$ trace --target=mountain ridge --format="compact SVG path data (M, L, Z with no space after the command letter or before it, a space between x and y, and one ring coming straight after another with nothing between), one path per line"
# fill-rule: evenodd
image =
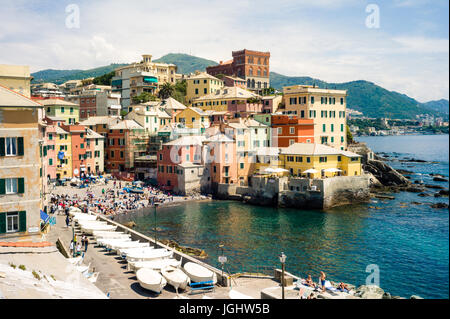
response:
M300 84L309 85L315 84L320 87L327 88L346 89L348 92L347 107L353 109L363 112L363 114L369 117L412 118L419 114L431 114L438 116L448 117L448 100L443 99L421 103L405 94L388 90L372 82L364 80L358 80L340 83L332 83L306 76L288 76L275 72L270 72L270 78L271 86L279 90L284 86ZM34 81L53 82L59 84L71 79L79 79L89 77L96 77L110 72L119 67L128 64L111 64L107 66L86 70L43 70L32 74ZM172 63L178 65L178 72L184 74L194 73L197 70L204 71L207 66L219 64L214 61L182 53L169 53L153 61L155 62Z

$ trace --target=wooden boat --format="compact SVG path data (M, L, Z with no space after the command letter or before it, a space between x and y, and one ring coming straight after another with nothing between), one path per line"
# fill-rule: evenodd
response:
M140 252L144 253L148 251L152 251L154 248L151 246L146 246L144 247L130 247L120 248L117 250L117 254L121 256L122 258L126 259L126 256L131 253L135 253L137 252L142 253Z
M189 277L193 282L200 282L213 281L214 284L217 283L217 277L215 273L200 265L192 262L188 262L183 266L184 271Z
M164 258L171 258L173 255L173 251L169 251L165 249L153 249L152 251L144 252L136 252L128 253L126 257L127 261L146 261Z
M178 289L180 289L185 290L190 283L190 278L180 269L176 267L169 266L164 268L161 271L162 276L166 279L166 281L176 289L177 295L178 293Z
M119 242L111 244L106 246L111 249L117 253L119 249L130 248L140 248L149 247L149 243L148 242L130 241L122 241L124 242Z
M101 246L106 246L104 247L110 248L110 245L123 242L130 241L131 243L131 238L101 238L97 239L97 244Z
M95 221L97 220L97 216L93 215L86 214L82 213L78 214L76 214L73 216L73 220L78 223L80 221Z
M96 237L105 237L107 236L114 237L114 235L123 235L126 233L122 232L117 232L101 231L95 231L94 233L93 231L93 236Z
M137 270L136 276L139 283L142 288L152 291L156 293L161 293L162 289L166 286L167 282L165 278L155 271L150 269L143 268L138 271Z
M137 272L139 269L144 268L152 269L156 271L160 271L166 267L170 267L168 266L179 268L181 265L181 261L176 261L178 260L170 258L167 258L163 259L158 259L147 261L128 262L127 267L128 271L132 271Z

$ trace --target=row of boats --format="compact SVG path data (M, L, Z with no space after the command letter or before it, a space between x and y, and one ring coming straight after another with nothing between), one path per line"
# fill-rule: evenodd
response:
M178 295L178 289L186 290L191 282L210 282L217 283L217 278L215 273L204 267L196 263L188 262L182 266L182 260L176 260L173 255L173 251L168 249L151 247L149 242L134 241L129 234L117 231L117 226L111 225L104 221L97 220L97 215L82 213L77 207L71 207L69 213L80 228L82 232L95 238L97 244L110 252L118 255L122 258L127 261L127 271L134 271L141 287L156 293L161 293L163 288L168 284L174 287Z

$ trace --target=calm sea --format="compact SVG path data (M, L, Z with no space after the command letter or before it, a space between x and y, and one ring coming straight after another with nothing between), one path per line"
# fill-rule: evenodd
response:
M278 256L282 251L287 255L286 270L301 277L311 274L316 281L320 271L324 271L330 280L348 282L357 285L365 284L367 275L366 269L368 265L377 265L381 287L392 294L408 298L412 293L427 298L449 298L449 215L447 210L430 208L428 203L448 202L448 198L421 197L414 193L394 193L395 200L374 200L367 204L340 207L326 211L312 211L250 206L239 202L221 201L202 203L188 203L174 207L159 208L157 214L157 226L162 229L158 238L173 239L183 245L204 249L209 255L207 262L220 268L217 258L221 252L218 245L224 244L224 252L228 259L225 269L231 272L248 271L262 271L271 267L280 267ZM431 161L436 163L410 163L392 162L392 166L416 172L411 180L422 180L426 183L443 185L448 189L448 183L433 182L431 177L424 174L435 173L449 176L449 135L428 136L396 136L359 138L377 152L386 152L400 159L410 157ZM153 215L136 219L138 230L153 237ZM423 205L412 205L412 201L421 202Z

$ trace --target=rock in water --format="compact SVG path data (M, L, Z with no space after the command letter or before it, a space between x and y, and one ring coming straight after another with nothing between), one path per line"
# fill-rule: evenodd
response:
M362 285L356 289L355 296L358 297L365 299L382 299L385 293L384 290L379 287L375 285Z
M409 298L412 299L425 299L421 297L416 295L413 295Z
M137 226L135 222L133 221L131 221L123 224L124 226L129 228L133 228Z
M436 176L438 177L434 177L433 180L434 181L444 182L448 182L448 179L445 178L440 176Z
M382 297L382 299L392 299L392 297L390 293L389 292L385 292Z
M429 207L433 208L440 209L448 209L449 207L449 205L445 203L435 203L437 204L433 204Z

